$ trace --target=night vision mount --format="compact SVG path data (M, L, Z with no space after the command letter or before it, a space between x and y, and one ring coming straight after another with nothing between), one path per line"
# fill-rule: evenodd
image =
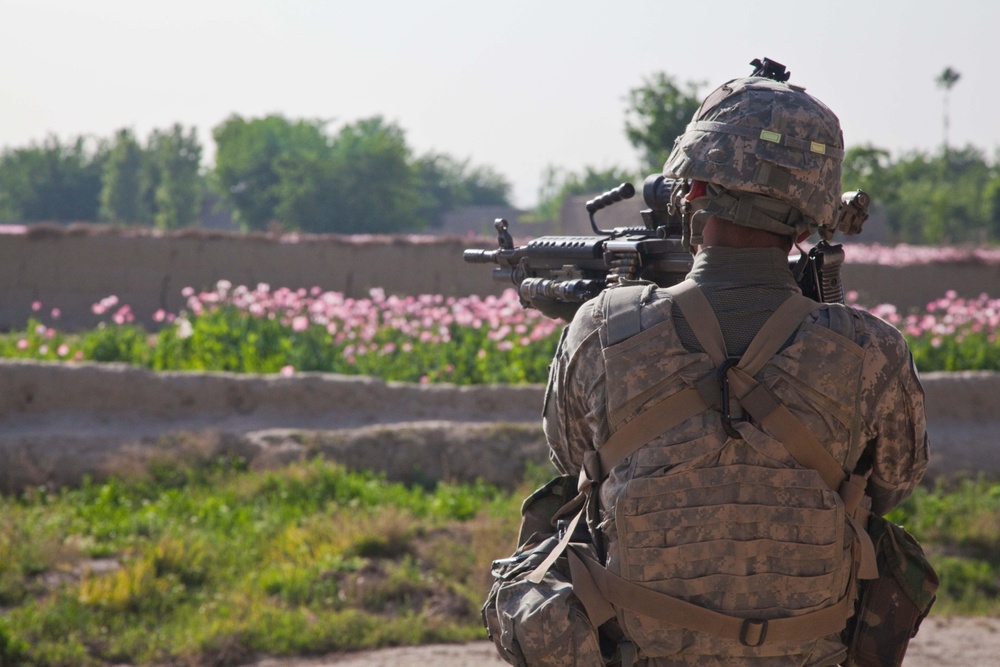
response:
M785 65L781 64L766 57L762 59L755 59L749 64L755 68L751 76L767 78L779 82L784 83L788 81L791 73L787 71Z

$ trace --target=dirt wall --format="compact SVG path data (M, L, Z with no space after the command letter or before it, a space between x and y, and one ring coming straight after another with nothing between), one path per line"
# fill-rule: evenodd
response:
M546 464L546 450L540 422L543 386L462 386L386 382L370 378L307 373L291 377L204 373L155 373L119 364L65 364L0 360L0 490L48 483L72 484L86 475L98 476L140 467L154 457L214 456L225 453L241 455L258 467L321 455L353 467L384 471L392 480L417 481L438 479L473 480L479 477L498 484L514 484L529 463ZM1000 475L1000 450L994 437L1000 426L994 399L1000 392L1000 373L929 373L924 376L932 450L931 475L970 471Z
M489 267L468 265L462 261L462 251L469 243L456 237L401 236L359 237L327 235L294 237L259 234L246 235L197 232L168 235L74 228L34 228L26 234L0 234L0 330L23 325L31 311L31 304L39 300L45 308L60 307L62 327L85 328L97 323L90 306L106 296L117 295L121 303L129 304L139 320L147 323L158 308L177 313L185 304L180 290L188 286L200 289L212 287L219 279L252 286L265 282L273 287L318 287L356 297L367 296L370 289L383 286L388 293L407 294L432 293L459 296L500 292L491 280Z
M146 230L129 230L81 225L67 227L35 226L20 234L0 234L0 331L23 326L34 302L41 302L46 312L56 306L62 311L61 326L73 329L91 327L98 321L90 306L111 294L130 305L140 322L151 323L151 315L159 308L175 313L183 307L183 287L209 288L222 278L237 284L255 285L262 282L278 287L318 287L356 297L366 297L370 288L381 287L394 294L438 293L450 296L498 294L505 286L491 281L491 266L465 264L461 252L468 247L496 248L495 239L415 236L281 236L261 234L241 235L197 230L166 235ZM843 276L847 288L859 291L864 303L892 303L904 310L922 306L951 288L968 297L1000 290L1000 266L981 263L959 263L900 267L846 264Z

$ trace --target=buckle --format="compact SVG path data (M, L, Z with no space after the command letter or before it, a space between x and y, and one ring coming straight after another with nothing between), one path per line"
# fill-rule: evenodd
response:
M742 439L742 435L739 432L733 425L733 421L731 412L729 378L728 377L728 370L739 363L741 359L738 357L729 357L719 366L716 372L716 376L721 390L721 405L720 409L723 427L726 433L731 437L737 439Z
M760 647L764 642L767 634L768 624L768 620L764 619L757 620L748 618L744 620L740 630L740 643L745 646L753 648ZM760 627L759 636L758 640L754 643L748 643L747 638L752 624L756 625Z

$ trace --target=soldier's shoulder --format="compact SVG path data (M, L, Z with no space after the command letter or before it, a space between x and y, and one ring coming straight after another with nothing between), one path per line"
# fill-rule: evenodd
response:
M867 351L894 360L905 358L909 353L908 345L903 335L895 326L865 310L855 307L838 305L836 307L844 310L851 318L854 324L854 341Z
M600 298L594 298L581 305L564 331L562 345L564 351L574 350L587 340L597 335L604 321L603 311L599 304Z

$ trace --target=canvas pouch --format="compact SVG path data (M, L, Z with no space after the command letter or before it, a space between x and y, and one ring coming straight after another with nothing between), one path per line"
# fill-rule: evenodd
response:
M847 667L892 667L901 665L910 639L915 635L935 600L939 579L918 543L904 528L877 516L872 516L868 530L876 549L879 575L877 579L862 581L857 613L848 624L846 644L849 648Z
M501 657L508 663L522 667L602 667L605 663L602 656L598 634L579 599L574 595L566 556L562 555L537 584L527 579L558 545L565 522L553 525L553 517L576 493L576 478L558 477L542 487L526 499L522 507L521 545L511 557L494 561L492 569L493 584L482 610L483 622ZM573 549L597 557L594 547L586 541L585 529L569 543Z

